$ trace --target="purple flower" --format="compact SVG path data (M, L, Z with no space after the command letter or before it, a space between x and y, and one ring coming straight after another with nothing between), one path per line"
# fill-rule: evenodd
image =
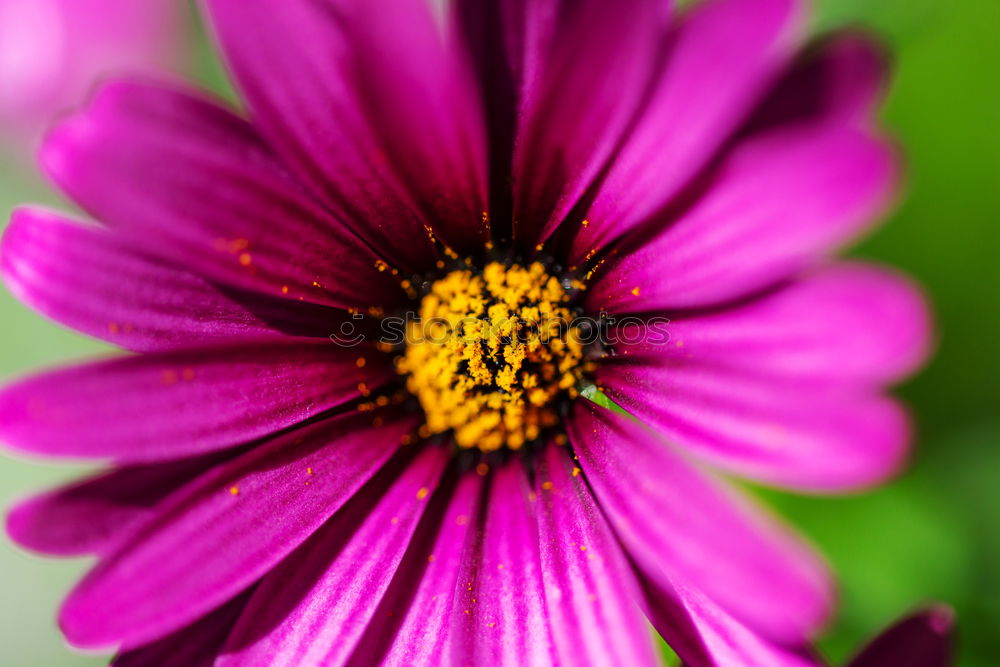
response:
M136 81L111 84L49 136L41 155L47 172L100 226L33 209L17 211L2 243L6 283L23 301L66 325L141 353L43 374L11 386L0 397L0 439L22 453L113 462L110 472L20 504L7 523L14 540L41 553L100 557L61 609L60 623L71 644L87 648L122 646L121 664L513 664L655 663L642 613L690 665L809 665L801 646L830 612L832 593L825 565L800 539L709 469L798 490L838 492L876 483L896 471L905 452L908 420L882 389L916 368L929 345L923 300L907 280L883 268L828 259L888 206L895 182L894 152L873 127L885 71L878 53L858 35L837 35L799 58L803 9L796 0L711 0L673 19L662 0L457 0L436 11L416 0L207 1L208 12L249 109L250 123L219 103L184 90ZM646 425L579 397L590 382ZM410 311L404 343L384 340L386 318Z
M0 130L6 143L28 144L36 139L55 115L73 107L99 77L119 71L124 67L157 69L179 65L181 59L184 24L180 3L173 0L49 0L0 0Z

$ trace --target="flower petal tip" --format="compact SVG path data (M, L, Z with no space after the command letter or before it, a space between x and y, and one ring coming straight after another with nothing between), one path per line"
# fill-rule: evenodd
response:
M952 665L955 614L952 608L946 604L936 603L899 620L872 640L853 660L848 663L848 667L884 667L888 665L905 665L909 667L948 667Z

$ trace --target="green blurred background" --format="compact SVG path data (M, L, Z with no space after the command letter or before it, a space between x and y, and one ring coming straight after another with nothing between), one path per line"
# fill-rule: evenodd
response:
M806 498L759 491L815 541L827 555L841 578L841 612L820 643L825 654L838 664L890 620L927 601L942 599L957 609L960 629L960 666L995 667L1000 660L1000 278L1000 0L820 0L815 22L818 30L855 23L874 29L895 53L895 76L883 120L904 147L908 165L906 199L885 227L853 252L857 255L887 262L909 271L925 285L937 312L939 347L935 359L922 374L901 388L919 423L919 438L910 470L893 483L874 492L847 498ZM90 563L36 559L0 541L0 666L103 665L108 658L70 653L52 622L61 596ZM35 368L106 351L105 347L47 323L0 290L0 377L7 378ZM5 458L0 460L0 502L5 505L29 492L76 476L81 470ZM5 215L17 203L28 201L57 204L59 200L11 152L0 145L0 207ZM225 76L192 15L191 28L196 34L188 76L229 96Z

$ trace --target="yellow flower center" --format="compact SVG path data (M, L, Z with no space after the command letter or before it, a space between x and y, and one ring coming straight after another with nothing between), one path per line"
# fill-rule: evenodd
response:
M585 367L583 346L573 324L573 315L568 305L570 298L558 279L550 275L543 264L537 262L525 267L492 262L481 271L455 270L434 283L420 305L419 319L408 323L406 353L397 360L398 371L408 375L407 388L418 398L426 415L426 430L432 433L452 432L459 447L492 451L505 447L515 450L540 437L545 428L558 424L555 399L562 395L574 397Z

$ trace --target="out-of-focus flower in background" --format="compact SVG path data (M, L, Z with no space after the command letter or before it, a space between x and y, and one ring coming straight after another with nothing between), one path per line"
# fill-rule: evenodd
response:
M954 611L945 605L934 605L902 619L881 633L870 643L849 663L848 667L949 667L952 663L952 655L954 624Z
M185 59L186 4L177 0L0 0L0 139L8 156L13 149L18 158L27 158L39 136L56 116L80 104L97 79L122 71L178 69Z

